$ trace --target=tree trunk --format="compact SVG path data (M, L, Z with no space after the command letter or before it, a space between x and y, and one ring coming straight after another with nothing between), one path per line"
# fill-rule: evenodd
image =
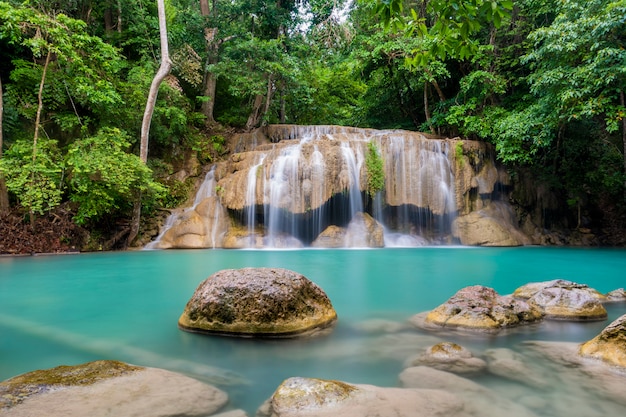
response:
M624 172L626 176L626 118L622 118L622 132L623 150L623 154ZM620 103L623 108L626 108L626 99L624 91L622 91L624 90L620 91ZM626 197L626 181L624 184L624 194Z
M424 109L426 121L429 127L432 134L436 134L435 128L434 127L431 123L431 117L428 98L428 84L426 81L424 84L423 102L424 100Z
M160 66L151 84L150 89L142 122L141 132L140 153L140 159L144 164L147 163L149 131L160 84L169 73L172 65L169 53L164 0L157 0L161 54L161 61ZM127 241L127 245L131 244L138 234L141 214L141 192L138 191L134 205L133 214L131 221L130 232Z
M256 94L255 98L252 111L250 114L245 127L246 131L250 131L257 125L259 118L261 109L263 102L263 98L264 98L262 94Z
M43 107L43 91L45 83L45 80L51 56L51 51L49 48L45 61L38 93L38 106L36 114L35 127L33 141L31 176L31 185L35 185L35 166L37 154L37 145L41 120L41 114ZM31 229L35 231L35 216L31 207L29 214Z
M203 80L203 95L209 99L202 103L202 107L201 110L206 119L206 124L211 124L215 123L214 114L216 83L216 75L208 69L210 65L217 63L217 58L219 46L220 45L215 39L218 32L218 28L205 28L204 32L205 34L206 48L207 58L205 64L205 70Z
M9 207L8 191L5 184L4 176L0 173L0 213L8 211ZM2 159L3 151L3 101L3 93L2 82L0 78L0 160Z

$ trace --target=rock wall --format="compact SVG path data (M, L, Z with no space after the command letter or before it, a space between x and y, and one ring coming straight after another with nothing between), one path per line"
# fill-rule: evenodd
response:
M396 130L379 130L332 126L271 125L254 132L232 136L229 147L234 151L228 159L215 165L210 192L193 207L177 215L169 227L151 247L155 248L190 247L223 247L310 246L325 231L334 230L334 234L342 234L357 213L368 213L386 235L399 234L411 237L413 244L459 243L473 245L493 245L506 246L526 244L531 242L518 228L512 211L508 203L511 181L506 171L495 163L495 155L490 145L482 142L433 137L422 133ZM384 189L372 196L367 193L368 185L367 154L370 142L382 158L384 167ZM347 241L372 242L375 247L380 246L380 239L353 238ZM377 226L371 225L363 230L378 230Z

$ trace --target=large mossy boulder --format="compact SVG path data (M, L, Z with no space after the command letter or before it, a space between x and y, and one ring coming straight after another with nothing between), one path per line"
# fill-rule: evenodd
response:
M626 314L618 318L608 326L596 337L582 344L579 350L579 354L583 356L599 359L606 363L626 369Z
M337 315L328 297L321 288L299 273L279 268L245 268L222 270L212 275L200 284L186 306L178 322L180 328L187 331L213 334L250 337L291 337L315 333L328 328L336 322Z
M594 289L584 284L580 284L566 280L559 279L550 281L527 284L515 290L513 296L518 299L523 299L538 306L543 310L546 319L578 321L597 320L605 320L608 314L602 303L606 300L606 296Z
M144 368L116 361L102 360L74 366L61 366L44 370L39 370L20 375L0 383L0 416L23 417L39 416L56 417L94 417L117 416L134 417L145 416L158 417L209 416L225 405L228 399L226 393L212 386L177 373L155 368Z
M542 318L542 311L532 304L521 300L517 300L510 296L501 296L494 289L479 285L464 287L444 303L427 313L421 323L418 316L413 318L412 323L431 328L457 328L471 330L491 332L497 332L503 329L536 322Z

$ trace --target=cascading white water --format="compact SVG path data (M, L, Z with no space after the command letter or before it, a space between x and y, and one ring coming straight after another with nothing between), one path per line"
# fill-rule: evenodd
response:
M248 230L248 241L249 239L248 247L255 247L256 221L256 208L257 204L256 199L257 183L260 178L262 181L262 168L263 162L266 156L264 153L259 156L260 161L251 167L248 173L247 178L246 201L245 211L246 213L246 222Z
M361 194L361 187L360 180L361 170L364 160L363 154L359 142L341 142L341 148L342 154L344 159L348 175L349 182L347 186L349 201L349 209L348 218L352 218L357 212L363 212L363 202Z
M301 193L301 188L298 183L298 167L300 160L302 142L297 144L285 147L279 150L280 154L274 160L269 168L269 177L265 179L263 186L264 204L264 215L266 231L266 238L264 244L269 247L285 246L279 239L282 234L286 233L293 237L297 232L294 216L294 210L289 210L293 202L299 200L295 194Z

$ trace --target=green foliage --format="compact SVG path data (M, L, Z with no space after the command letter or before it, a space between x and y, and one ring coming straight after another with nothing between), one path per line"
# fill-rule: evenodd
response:
M10 148L5 151L0 161L0 171L4 176L8 190L16 196L21 206L30 212L41 214L52 209L60 204L62 195L62 176L64 169L62 159L56 141L47 139L39 139L37 147L36 158L33 158L33 147L32 140L19 140L12 144Z
M378 192L384 189L385 181L384 162L375 143L370 141L368 144L368 149L365 160L367 172L367 190L369 195L373 197Z
M68 181L71 200L79 205L75 219L78 224L84 224L89 221L96 221L106 214L118 211L124 212L131 208L133 199L139 192L148 203L159 198L166 191L161 185L153 181L150 169L139 160L138 156L126 152L130 144L127 134L117 129L103 129L93 136L77 141L68 149L66 162L68 169Z

